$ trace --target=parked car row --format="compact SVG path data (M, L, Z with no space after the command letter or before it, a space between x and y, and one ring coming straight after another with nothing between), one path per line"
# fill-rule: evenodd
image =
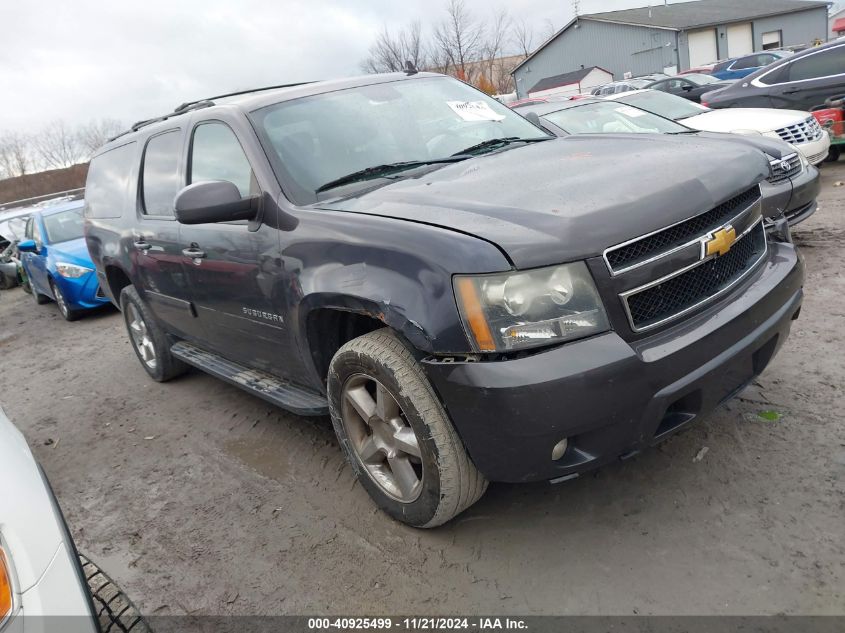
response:
M536 115L537 121L544 129L557 136L567 136L575 134L658 134L681 135L691 138L733 142L753 147L764 153L769 161L772 174L760 184L763 203L763 215L769 225L774 226L778 219L785 216L792 227L814 213L817 207L816 201L820 188L818 171L810 165L800 152L784 141L760 137L714 133L692 129L633 105L620 105L617 100L582 100L521 106L518 111L530 117Z

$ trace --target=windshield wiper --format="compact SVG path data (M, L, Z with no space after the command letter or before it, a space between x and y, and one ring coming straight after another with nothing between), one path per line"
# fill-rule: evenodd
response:
M500 138L490 139L464 149L452 155L454 157L462 155L469 154L486 149L493 149L515 143L530 143L550 140L554 137L542 137L525 139L520 137L504 137Z
M450 163L457 162L466 158L466 156L455 156L446 158L417 161L408 161L385 164L369 167L349 174L328 182L317 188L315 192L318 193L344 185L368 180L390 175L395 173L422 166L443 163Z

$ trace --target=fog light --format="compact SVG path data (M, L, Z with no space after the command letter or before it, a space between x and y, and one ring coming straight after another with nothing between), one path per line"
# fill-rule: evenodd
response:
M568 440L569 439L565 438L557 443L554 447L552 451L552 460L556 461L562 458L566 451L568 444Z

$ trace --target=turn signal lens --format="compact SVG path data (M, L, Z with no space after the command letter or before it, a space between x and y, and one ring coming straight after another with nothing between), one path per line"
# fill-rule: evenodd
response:
M11 572L9 568L9 562L4 551L0 546L0 622L10 614L12 610L13 600L11 577Z

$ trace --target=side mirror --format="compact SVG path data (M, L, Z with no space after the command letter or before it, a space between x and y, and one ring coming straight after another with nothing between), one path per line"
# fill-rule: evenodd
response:
M259 196L250 196L242 198L236 185L227 181L205 181L189 185L181 190L175 198L175 216L178 222L185 224L200 224L253 219L257 215Z
M22 241L17 244L18 252L37 252L37 246L35 241L31 239L27 239Z

